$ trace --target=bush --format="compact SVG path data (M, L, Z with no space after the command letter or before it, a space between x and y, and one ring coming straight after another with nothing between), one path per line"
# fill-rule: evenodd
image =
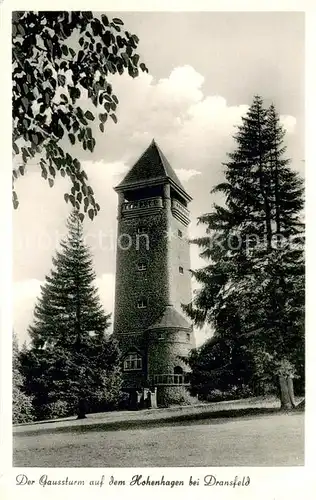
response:
M252 391L248 386L243 386L239 387L235 386L231 388L226 390L215 389L211 390L208 394L203 395L203 400L209 402L218 402L239 399L248 398L254 395Z
M120 410L128 410L129 408L130 397L129 393L125 392L121 392L119 402L118 400L117 408Z
M189 394L188 390L184 387L179 386L177 387L158 387L157 392L157 405L160 407L169 407L175 405L181 405L185 406L190 405L197 403L197 399Z
M59 418L68 417L74 414L67 401L59 400L58 400L48 404L46 410L47 410L48 418L50 419L54 419Z
M13 424L25 423L29 422L33 420L33 412L32 399L24 393L22 391L19 387L13 387L12 400L13 398L12 412L12 416Z

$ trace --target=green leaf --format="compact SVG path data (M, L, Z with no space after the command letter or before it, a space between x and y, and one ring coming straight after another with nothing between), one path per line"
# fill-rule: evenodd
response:
M78 159L76 157L73 161L74 168L79 170L81 165Z
M60 98L66 102L67 103L68 103L68 99L66 95L64 94L60 94Z
M68 47L66 45L62 45L61 49L64 55L67 56L68 54Z
M121 19L117 18L113 18L112 21L114 23L122 26L123 25L124 25L123 21Z
M15 142L13 142L13 148L15 153L18 154L19 154L19 149Z
M88 211L88 215L91 220L93 220L95 213L94 215L94 211L93 209L89 209Z
M55 168L51 165L50 164L49 169L50 175L53 177L55 177L56 173Z
M57 77L58 83L60 86L65 86L66 83L66 79L65 75L60 75L60 73Z
M115 114L113 113L111 113L110 116L114 122L115 123L117 123L117 118Z
M19 171L22 176L23 176L25 171L25 167L22 165L19 166Z
M107 115L108 117L107 113L100 113L99 116L100 121L103 123L105 123L107 119Z
M138 62L139 62L139 58L140 58L138 54L134 54L132 60L134 65L137 66Z
M69 139L72 145L76 144L75 143L75 135L70 133L71 134L68 134Z
M102 23L105 25L103 26L107 26L109 25L109 21L107 16L106 15L102 15L101 17Z
M88 111L85 112L84 116L89 120L93 121L95 118L95 117L92 112L88 110Z
M99 128L102 133L104 133L104 128L105 130L104 124L102 122L99 124Z
M81 222L82 224L84 219L84 214L80 213L79 216L79 218Z
M109 102L111 103L112 102L112 98L109 94L108 96L104 91L103 96L103 98Z
M129 57L127 53L125 51L123 54L122 52L122 57L126 65L129 63Z
M144 72L148 72L148 69L144 63L141 63L139 66L142 71Z
M53 187L54 183L54 180L50 178L51 179L48 179L49 186L52 187Z
M64 194L64 198L66 202L67 204L69 200L69 194L67 193Z
M28 99L25 97L24 96L21 100L22 103L24 108L25 108L26 111L28 111L29 105L30 104Z

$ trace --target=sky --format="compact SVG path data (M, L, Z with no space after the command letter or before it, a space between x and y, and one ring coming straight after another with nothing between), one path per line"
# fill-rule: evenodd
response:
M154 138L157 142L193 199L190 205L191 216L190 235L195 236L204 230L195 223L200 214L210 211L215 200L210 191L223 177L223 165L227 153L234 148L233 134L256 93L261 95L266 105L274 103L286 130L287 155L292 159L292 167L304 175L304 14L294 12L205 12L201 13L113 12L108 17L122 17L127 30L136 34L140 40L138 52L150 71L133 80L126 74L112 76L113 89L119 100L117 124L107 122L105 135L95 130L97 144L94 153L83 152L76 146L70 151L77 155L87 172L101 210L93 222L85 221L86 240L92 251L100 296L106 312L113 312L115 277L115 245L117 196L113 189ZM71 207L64 202L63 194L69 190L67 180L59 178L51 190L34 167L30 166L25 176L17 180L16 189L21 204L13 214L13 262L14 328L21 343L27 339L27 327L31 324L35 302L46 275L50 273L52 259L59 241L65 234L65 222ZM198 248L191 246L191 267L195 269L205 264L198 256ZM207 327L195 333L197 345L201 344L212 332Z

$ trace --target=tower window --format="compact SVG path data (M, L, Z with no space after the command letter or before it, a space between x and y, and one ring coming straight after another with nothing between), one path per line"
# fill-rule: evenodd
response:
M142 368L142 360L141 356L137 353L132 353L125 357L123 366L125 371L130 370L141 370Z
M145 299L140 299L142 300L138 300L137 305L137 306L139 309L143 309L147 307L147 300Z
M147 234L147 227L143 226L139 226L137 229L137 233L140 234Z
M183 237L183 234L181 230L178 230L178 237L181 238Z
M179 268L179 272L180 274L184 274L184 270L183 267L180 266Z
M146 271L147 267L146 263L143 262L139 262L138 265L138 271Z
M187 341L190 341L190 337L191 339L190 333L187 333Z

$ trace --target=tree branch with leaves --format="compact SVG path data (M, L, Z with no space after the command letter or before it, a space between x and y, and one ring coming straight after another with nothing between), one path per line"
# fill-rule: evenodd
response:
M110 81L111 75L127 72L133 78L137 77L140 71L148 71L137 52L139 38L125 30L123 21L117 18L109 19L106 14L95 15L91 12L33 12L13 12L12 21L12 108L13 130L12 139L14 163L13 172L13 205L16 209L19 203L15 187L16 180L25 173L25 169L32 163L38 166L42 176L52 188L57 173L64 177L68 175L72 185L69 193L65 193L65 201L81 212L80 217L82 221L86 212L92 220L101 208L94 198L93 188L89 185L88 176L75 156L64 150L79 143L83 150L94 151L96 141L90 124L97 119L101 133L105 131L105 123L110 118L117 124L116 110L120 101L114 93ZM95 112L91 112L91 104L95 108Z

